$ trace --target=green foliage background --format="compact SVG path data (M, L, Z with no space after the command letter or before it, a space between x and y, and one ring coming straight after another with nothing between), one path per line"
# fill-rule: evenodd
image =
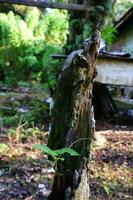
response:
M107 19L103 28L102 35L108 45L112 44L116 38L116 31L113 26L113 22L126 12L130 8L132 7L132 1L130 0L126 1L122 0L112 1L101 0L101 1L96 0L94 1L92 0L92 4L94 7L94 11L90 14L91 16L89 22L86 22L84 18L74 19L71 21L69 20L70 14L66 11L62 10L48 9L41 9L30 7L14 5L10 5L0 4L0 72L0 81L1 81L7 84L16 85L20 81L24 81L32 83L37 82L46 83L51 87L55 86L56 80L56 76L58 65L58 60L52 59L51 55L56 53L63 53L63 48L66 44L67 40L67 36L69 31L68 27L68 23L72 26L82 26L82 31L76 35L72 44L68 42L67 48L69 53L70 52L77 49L82 48L82 43L84 39L90 37L93 31L94 26L96 19L101 11L106 13L110 11ZM57 0L57 2L63 2L67 3L67 0ZM70 3L79 3L79 0L74 0ZM56 1L51 0L52 3ZM115 4L111 3L115 2Z
M64 45L66 41L66 36L68 28L67 15L65 11L52 10L40 10L36 8L24 8L19 10L18 7L16 9L18 13L17 14L12 10L6 13L0 13L0 55L1 53L0 62L0 68L1 80L5 81L5 83L12 84L16 84L19 80L24 81L37 81L46 82L50 85L54 84L57 67L57 61L53 61L50 56L52 54L61 52Z

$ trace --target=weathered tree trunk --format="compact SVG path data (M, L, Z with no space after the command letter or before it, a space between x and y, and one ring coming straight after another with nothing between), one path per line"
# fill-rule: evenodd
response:
M89 159L90 145L92 137L91 119L92 111L92 91L93 79L95 75L96 69L96 62L98 54L100 43L100 33L96 30L91 39L83 51L78 51L74 54L69 56L66 62L69 62L68 66L64 68L60 76L56 93L56 99L55 104L52 115L53 121L52 129L49 137L48 146L54 149L59 149L66 146L68 147L70 146L80 153L80 157L71 157L67 155L64 156L65 160L66 161L58 163L58 171L56 175L52 194L50 199L62 199L85 200L89 199L89 187L88 180L89 182L88 163Z

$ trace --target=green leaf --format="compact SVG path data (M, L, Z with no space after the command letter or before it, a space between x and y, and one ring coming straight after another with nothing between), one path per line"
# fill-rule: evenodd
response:
M42 151L47 154L52 156L54 159L60 155L65 154L63 153L67 153L71 155L72 156L79 156L79 155L76 151L71 148L68 147L57 150L53 150L48 147L48 146L40 144L37 144L32 147L34 147L41 150Z
M40 144L37 144L33 146L33 147L38 149L49 155L50 155L54 158L58 156L58 155L55 151L50 149L48 146Z
M59 150L54 150L55 153L59 155L66 153L70 154L72 156L79 156L80 154L73 149L68 147L64 148L63 148Z
M106 193L109 194L110 190L110 188L106 185L103 186L103 187Z
M9 149L8 145L7 145L3 143L1 143L0 146L0 154L6 153Z

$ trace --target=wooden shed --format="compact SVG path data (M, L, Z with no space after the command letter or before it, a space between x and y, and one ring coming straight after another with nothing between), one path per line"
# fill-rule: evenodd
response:
M119 21L115 23L115 26L117 30L117 39L113 45L112 44L111 52L102 51L100 55L97 64L98 68L98 74L95 80L98 82L106 84L120 85L129 86L133 86L133 8L131 8Z

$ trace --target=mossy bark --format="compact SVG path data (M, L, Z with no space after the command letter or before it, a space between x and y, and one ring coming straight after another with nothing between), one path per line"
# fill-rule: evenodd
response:
M88 170L88 166L90 149L90 145L92 137L91 117L92 103L92 93L93 79L95 75L96 69L96 60L98 55L98 51L100 40L99 32L95 31L90 43L86 46L84 50L76 53L75 54L72 59L69 66L65 69L63 71L59 79L58 85L56 93L56 98L55 105L53 109L52 116L53 121L51 133L48 142L48 146L53 149L59 149L66 146L74 148L81 155L78 157L71 157L67 155L64 155L65 161L58 163L58 172L55 179L53 194L51 195L51 199L60 199L81 199L89 199Z

